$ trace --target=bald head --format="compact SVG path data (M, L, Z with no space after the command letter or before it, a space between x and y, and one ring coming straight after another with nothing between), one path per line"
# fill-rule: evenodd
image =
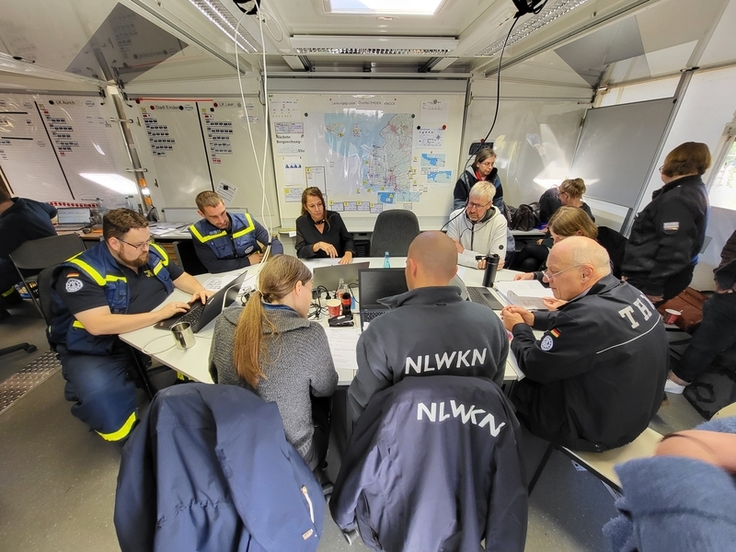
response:
M457 249L453 240L440 231L427 231L419 234L411 243L408 251L406 268L405 273L409 290L420 287L437 286L446 286L455 275L457 271Z
M571 300L590 288L597 282L611 272L608 252L594 240L586 237L573 236L556 243L550 251L547 261L547 274L553 274L552 278L547 278L556 299Z

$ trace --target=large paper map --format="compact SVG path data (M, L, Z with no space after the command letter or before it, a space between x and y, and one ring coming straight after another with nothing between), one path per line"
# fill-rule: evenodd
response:
M415 175L412 165L413 115L405 113L387 113L382 111L357 109L342 113L311 114L305 121L305 135L319 137L315 143L317 158L329 160L329 164L326 168L326 183L330 194L349 195L376 194L382 203L418 201L420 196L417 190Z

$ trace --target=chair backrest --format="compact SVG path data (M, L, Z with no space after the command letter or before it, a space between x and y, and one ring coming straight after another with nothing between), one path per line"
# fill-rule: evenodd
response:
M726 406L722 408L717 412L713 415L712 419L724 418L725 417L736 416L736 402Z
M32 240L28 240L10 254L10 258L21 274L34 274L45 268L59 264L76 254L86 250L83 240L74 233Z
M43 269L38 276L37 281L37 286L41 313L48 327L50 325L53 316L52 305L52 297L51 293L53 284L53 274L58 265L58 264Z
M409 245L420 232L418 220L415 214L411 211L400 209L394 209L381 212L376 219L371 239L371 257L381 257L386 252L393 256L407 256Z
M174 242L174 247L180 267L186 272L191 275L197 275L207 273L208 271L196 254L193 243L191 239L186 239Z

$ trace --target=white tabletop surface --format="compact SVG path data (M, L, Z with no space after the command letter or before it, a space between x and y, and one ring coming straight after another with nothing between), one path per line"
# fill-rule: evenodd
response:
M181 350L175 347L171 331L149 327L119 335L120 339L165 365L198 382L212 383L208 365L209 353L214 330L215 320L195 335L195 345L187 350ZM346 386L350 384L357 370L354 346L360 334L360 318L356 318L354 327L334 328L327 327L327 317L323 315L319 321L325 326L339 380L338 386ZM468 286L481 286L483 271L458 266L458 274ZM511 351L505 370L504 382L514 381L524 378ZM244 289L250 286L254 287L260 266L249 268L243 284ZM315 267L334 265L338 261L330 259L309 260L305 263L311 270ZM189 295L180 290L175 290L166 302L189 300ZM356 262L370 261L372 267L379 268L383 266L384 258L358 258ZM500 269L496 277L500 281L513 279L514 271ZM393 257L390 261L392 267L401 268L405 266L405 258ZM216 275L216 276L234 278L239 274L240 270ZM203 283L214 275L205 274L195 277ZM503 299L497 295L502 304Z

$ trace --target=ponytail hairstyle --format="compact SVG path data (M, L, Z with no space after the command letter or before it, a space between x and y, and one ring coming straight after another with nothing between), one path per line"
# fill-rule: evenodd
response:
M269 363L267 350L263 337L264 333L278 334L277 328L267 315L264 303L277 303L294 290L298 281L305 284L312 279L311 271L297 258L286 255L277 255L266 262L259 274L257 291L252 294L241 314L235 333L233 361L237 374L253 388L257 388L259 381L267 377L261 367Z

